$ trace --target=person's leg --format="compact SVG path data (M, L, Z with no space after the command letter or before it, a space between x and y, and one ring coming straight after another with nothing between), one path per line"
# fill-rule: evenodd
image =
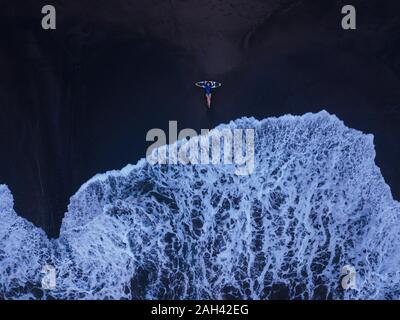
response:
M206 94L207 104L209 109L211 106L211 94Z

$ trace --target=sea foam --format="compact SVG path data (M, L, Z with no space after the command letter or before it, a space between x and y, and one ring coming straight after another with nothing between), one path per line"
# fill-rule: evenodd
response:
M48 239L44 232L16 214L13 209L13 197L6 186L0 186L0 298L11 299L41 298L74 299L266 299L281 298L304 299L400 299L400 204L392 199L391 193L374 161L375 155L373 136L348 128L336 117L324 112L259 120L243 118L217 128L255 128L255 165L253 175L237 176L233 165L151 165L142 160L121 170L98 175L83 185L71 199L58 239ZM345 290L341 287L341 268L346 265L355 266L357 289ZM41 289L42 267L47 264L56 268L57 281L55 290Z

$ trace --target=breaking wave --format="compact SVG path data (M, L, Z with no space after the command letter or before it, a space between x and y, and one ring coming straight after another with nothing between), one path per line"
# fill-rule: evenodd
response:
M142 159L137 165L93 177L72 197L58 239L48 239L44 232L16 214L13 209L13 197L6 186L0 186L0 299L225 299L229 298L252 299L392 299L400 297L400 244L399 203L393 200L391 193L374 161L375 156L373 137L347 127L337 118L324 111L317 114L271 118L260 121L250 118L243 118L218 128L255 128L255 167L252 176L236 176L232 165L150 165ZM341 286L341 268L346 265L353 265L357 272L357 289L344 291ZM56 286L54 290L41 289L42 267L47 264L56 267Z

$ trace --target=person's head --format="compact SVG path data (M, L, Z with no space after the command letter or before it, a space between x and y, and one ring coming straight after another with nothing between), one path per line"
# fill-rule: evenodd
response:
M207 80L206 85L211 87L212 85L212 84L209 80L208 82Z

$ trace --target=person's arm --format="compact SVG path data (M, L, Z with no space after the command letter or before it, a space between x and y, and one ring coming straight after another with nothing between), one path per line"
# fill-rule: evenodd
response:
M217 88L221 86L222 84L218 82L213 82L212 87L213 88Z
M205 81L201 81L194 84L197 86L203 88L205 88Z

